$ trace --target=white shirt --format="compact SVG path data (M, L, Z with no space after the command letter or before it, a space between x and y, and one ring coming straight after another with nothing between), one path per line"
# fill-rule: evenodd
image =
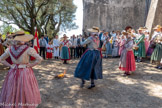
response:
M69 41L71 41L72 46L76 47L77 45L77 38L74 38L73 40L73 38Z
M47 52L50 53L52 53L53 49L54 46L52 45L47 44L46 49L47 47Z
M53 45L54 47L58 47L60 45L60 41L58 39L54 39L53 41Z

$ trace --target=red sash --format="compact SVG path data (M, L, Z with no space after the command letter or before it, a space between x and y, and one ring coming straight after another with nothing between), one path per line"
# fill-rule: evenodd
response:
M67 42L63 41L65 47L65 45L70 41L65 41Z

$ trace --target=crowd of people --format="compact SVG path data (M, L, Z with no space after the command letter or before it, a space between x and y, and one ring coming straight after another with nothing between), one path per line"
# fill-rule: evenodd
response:
M47 35L41 35L41 38L39 40L39 47L40 45L39 55L29 42L33 39L33 35L26 35L23 31L19 31L12 34L8 34L6 40L2 40L1 35L0 36L0 62L6 66L11 67L5 79L0 96L0 103L14 103L14 105L18 105L19 103L28 104L33 104L32 108L37 107L41 102L40 93L38 88L38 84L33 72L32 67L40 63L43 59L50 59L52 58L57 59L61 58L64 64L67 64L67 61L73 58L81 58L76 68L74 73L74 77L81 79L81 83L80 87L83 88L86 82L85 80L91 80L91 83L88 89L91 89L95 87L95 83L94 80L101 79L103 78L102 69L102 59L104 54L104 58L114 57L120 57L119 62L119 69L123 71L125 76L129 75L136 70L136 62L143 62L143 58L150 57L151 63L156 63L158 69L162 69L162 26L158 25L154 28L153 27L154 32L151 37L147 27L141 27L136 31L131 27L126 27L125 30L108 32L102 31L97 27L93 27L87 30L91 33L87 38L81 35L77 36L74 35L69 38L65 33L61 39L57 35L50 41ZM30 62L31 57L35 58L35 62ZM4 52L4 47L7 49Z
M132 45L133 45L132 48L131 48L136 59L136 62L142 62L142 60L146 58L150 58L151 59L151 63L155 63L157 64L157 68L161 69L162 67L161 65L162 61L162 27L159 25L153 28L153 32L154 31L152 36L150 36L150 34L147 28L145 27L141 27L136 31L130 27L128 27L124 30L120 32L121 31L115 31L117 32L112 31L111 33L105 32L103 32L100 38L100 47L105 55L105 58L110 57L117 57L121 56L122 57L124 51L122 51L126 48L126 44L129 36L133 42Z
M54 58L57 59L62 58L60 59L64 61L64 64L67 64L67 60L69 60L73 58L75 59L76 58L80 58L83 53L85 52L86 48L86 46L85 45L81 45L81 44L85 39L86 38L81 35L77 36L74 35L70 37L70 40L69 37L65 35L67 34L64 34L62 38L59 39L58 35L57 35L51 40L49 40L47 35L41 35L41 38L39 40L40 51L39 53L41 57L42 55L43 59L50 59Z

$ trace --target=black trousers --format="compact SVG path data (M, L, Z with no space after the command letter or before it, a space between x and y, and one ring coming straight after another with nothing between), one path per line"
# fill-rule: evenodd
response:
M40 47L40 55L41 57L43 52L43 57L45 60L45 54L46 48L44 47Z
M102 48L103 42L100 40L99 48Z
M84 47L80 46L76 48L77 56L79 59L81 57L84 52L85 48L84 50Z
M76 48L72 47L70 48L71 54L71 58L74 57L75 59L76 53Z

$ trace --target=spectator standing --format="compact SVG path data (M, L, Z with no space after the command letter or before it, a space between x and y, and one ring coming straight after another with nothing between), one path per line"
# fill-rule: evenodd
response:
M70 47L71 55L71 59L73 56L75 60L76 55L76 51L77 41L77 37L76 39L75 35L73 35L70 40L72 44L72 46Z
M40 51L40 56L41 56L43 52L43 59L45 59L45 52L47 43L45 39L44 40L44 35L41 35L41 38L39 39Z

